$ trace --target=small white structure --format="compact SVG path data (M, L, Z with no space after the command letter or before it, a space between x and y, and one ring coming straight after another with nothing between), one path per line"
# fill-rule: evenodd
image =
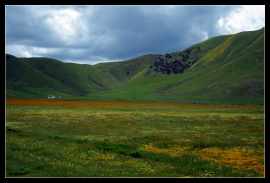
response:
M54 95L48 95L48 99L52 98L56 98L55 97Z

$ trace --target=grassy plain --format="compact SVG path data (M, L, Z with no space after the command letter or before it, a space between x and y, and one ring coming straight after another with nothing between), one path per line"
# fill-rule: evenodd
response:
M264 167L265 163L264 139L265 135L264 122L264 106L231 106L151 102L99 102L51 100L15 99L6 99L6 177L265 177Z

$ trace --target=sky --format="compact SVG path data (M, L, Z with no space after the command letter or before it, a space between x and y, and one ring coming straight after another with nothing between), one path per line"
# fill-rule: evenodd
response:
M94 5L76 6L72 5L68 6L46 5L7 5L5 8L5 52L13 55L17 57L47 57L56 59L63 62L69 62L94 65L95 63L128 60L146 54L164 54L183 50L192 45L198 43L215 36L233 34L244 31L251 31L260 29L265 26L265 5L237 5L233 6L227 5L202 5L198 6L194 5L130 5L126 6L122 5Z

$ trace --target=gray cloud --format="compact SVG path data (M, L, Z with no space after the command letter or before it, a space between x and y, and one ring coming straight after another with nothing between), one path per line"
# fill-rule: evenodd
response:
M227 21L229 16L232 12L239 11L240 6L6 6L6 52L21 57L40 56L54 58L63 61L94 64L95 63L104 61L123 60L134 58L141 55L150 53L161 54L182 50L193 44L197 43L214 36L230 33L221 22L221 18Z

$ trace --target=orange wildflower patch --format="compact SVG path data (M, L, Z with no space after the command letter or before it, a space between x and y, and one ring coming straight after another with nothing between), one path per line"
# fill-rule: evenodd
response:
M56 105L61 106L85 106L106 107L130 107L134 106L135 107L144 106L148 107L147 106L151 107L152 106L168 106L173 105L175 104L168 103L148 102L103 102L83 101L75 101L61 100L55 99L57 100L47 99L7 99L6 102L9 105L24 105L33 106L31 105L38 106L52 106Z
M190 147L174 147L166 149L157 148L151 145L149 145L145 146L142 150L144 150L150 152L158 153L162 153L172 156L180 156L184 154L189 148Z
M109 102L105 102L83 101L73 101L54 99L7 99L6 102L7 105L13 105L34 106L85 106L106 107L161 107L159 106L166 107L170 107L179 106L188 108L192 107L199 108L228 108L247 109L263 109L263 107L261 106L234 106L216 105L194 104L177 103L161 102Z
M215 147L210 148L200 149L199 149L192 151L192 155L193 154L200 156L202 159L209 161L213 161L218 163L229 164L238 169L245 170L255 171L259 173L260 175L264 175L264 157L265 156L256 154L254 151L245 149L243 150L237 149L235 148L227 150L223 150L219 148ZM188 147L176 147L164 149L159 148L155 147L152 145L148 145L141 149L143 150L155 153L162 153L166 154L170 156L181 156L186 153L187 153L190 148Z
M224 150L214 147L211 148L199 149L193 151L194 154L199 155L202 159L210 161L214 161L220 163L229 164L238 169L248 170L255 171L262 175L264 175L264 156L262 155L257 155L256 152L249 150L243 149L245 150L240 150L235 148L227 150Z

